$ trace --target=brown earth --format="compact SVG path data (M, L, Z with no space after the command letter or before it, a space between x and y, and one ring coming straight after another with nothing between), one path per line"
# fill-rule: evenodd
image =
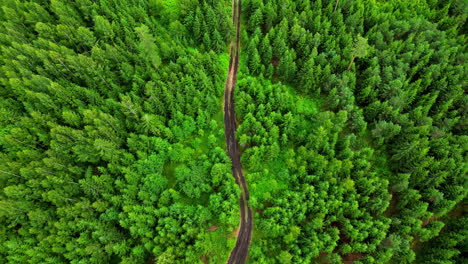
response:
M232 161L232 172L235 179L241 190L241 195L239 199L240 209L240 225L235 247L231 252L227 264L242 264L246 262L252 234L253 223L252 212L249 206L249 194L242 168L240 160L239 144L235 137L236 127L236 122L234 104L234 90L236 85L239 62L240 32L241 0L233 0L233 16L232 21L236 28L236 38L231 41L230 50L230 58L228 74L225 86L224 95L224 121L227 149L228 154Z
M342 260L344 264L351 264L358 260L364 256L364 254L360 253L350 253L342 256Z
M218 228L218 226L214 225L211 226L205 231L209 232L213 232L217 230Z

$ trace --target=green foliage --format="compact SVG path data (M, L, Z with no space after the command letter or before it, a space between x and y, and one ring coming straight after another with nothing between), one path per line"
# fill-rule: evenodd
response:
M359 35L358 35L354 43L353 48L353 53L352 51L353 57L357 57L361 58L367 56L367 55L369 51L369 47L368 40Z
M439 236L422 244L421 249L416 260L419 263L465 263L468 259L462 254L466 251L467 245L468 231L466 230L467 220L466 216L456 217L447 221L447 225ZM466 209L462 209L464 212L466 215Z
M187 10L178 7L186 1L56 1L12 1L6 0L0 12L0 88L0 263L188 263L200 262L201 255L214 263L227 258L233 242L229 235L238 225L238 190L230 172L230 161L222 149L225 145L219 132L223 124L213 118L219 113L226 62L219 59L227 45L224 36L229 28L213 33L214 52L199 46L188 33ZM204 3L201 11L222 25L229 24L229 12L218 4ZM211 137L211 148L193 147L197 142L205 142ZM215 225L219 228L209 233L208 228Z
M228 42L234 39L230 0L73 1L3 0L0 15L0 263L224 263L235 243L234 229L239 226L239 190L231 174L231 162L225 151L222 99L229 61ZM368 0L343 1L242 0L241 63L235 93L237 134L254 216L254 232L249 257L249 263L466 263L467 219L461 212L467 194L468 98L466 94L467 58L466 42L467 0L426 1Z
M242 4L245 23L243 37L243 59L236 102L239 125L238 136L243 152L242 159L251 192L252 205L256 211L256 232L252 244L251 263L340 263L348 260L357 263L420 263L446 263L445 259L456 258L461 243L447 245L445 249L433 249L447 252L447 256L437 256L431 251L445 223L441 218L466 196L467 185L466 146L466 80L466 14L462 14L463 4L459 1L436 2L432 1L404 2L400 1L300 1L246 0ZM413 246L422 241L427 241L427 250L416 255ZM299 227L300 233L295 240L290 233L290 227ZM304 107L303 98L312 103ZM429 251L433 259L423 257ZM285 82L295 90L285 89Z

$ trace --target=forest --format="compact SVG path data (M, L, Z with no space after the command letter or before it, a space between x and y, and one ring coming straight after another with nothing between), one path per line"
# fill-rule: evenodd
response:
M225 263L236 246L241 212L239 198L245 194L233 174L233 160L228 156L223 106L225 82L230 77L230 47L240 29L240 59L234 96L237 142L253 215L253 229L246 263L272 264L305 263L449 264L468 263L468 111L468 0L242 0L240 28L233 24L235 0L0 0L0 263L71 264L98 263L122 264Z

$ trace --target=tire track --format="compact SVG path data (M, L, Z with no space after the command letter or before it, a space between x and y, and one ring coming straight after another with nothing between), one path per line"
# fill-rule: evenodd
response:
M242 264L246 262L252 234L253 226L253 221L252 212L249 206L249 193L242 169L242 165L240 161L239 145L235 137L236 127L236 122L234 104L234 90L236 85L239 62L240 40L240 27L241 5L241 0L233 0L233 14L232 21L236 29L236 37L231 41L230 48L230 58L228 74L224 91L224 122L228 154L232 161L232 172L235 179L241 190L241 195L239 199L240 211L240 225L235 247L232 251L227 262L229 264Z

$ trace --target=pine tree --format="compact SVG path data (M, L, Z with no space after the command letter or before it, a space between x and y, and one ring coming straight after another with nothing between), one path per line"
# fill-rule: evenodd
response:
M360 58L367 56L370 47L366 38L361 37L363 36L358 35L353 45L352 58L347 70L349 71L350 70L355 59L359 57Z

